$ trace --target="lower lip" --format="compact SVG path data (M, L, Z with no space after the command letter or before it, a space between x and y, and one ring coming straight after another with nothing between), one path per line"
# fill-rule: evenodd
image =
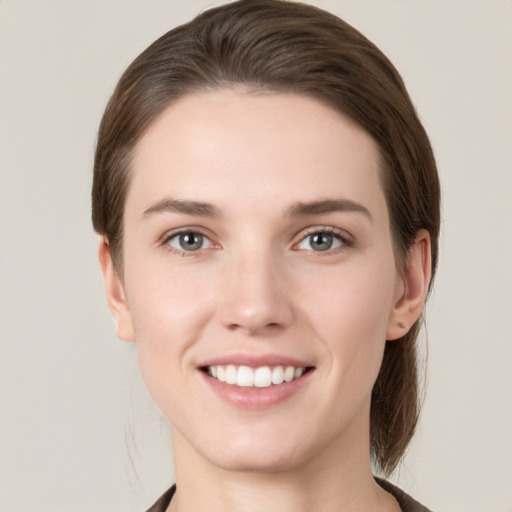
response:
M248 387L241 387L221 382L217 379L212 377L201 371L200 372L207 385L223 400L237 407L244 409L262 409L271 407L277 405L298 392L309 380L314 370L310 370L297 379L277 385L272 385L266 388Z

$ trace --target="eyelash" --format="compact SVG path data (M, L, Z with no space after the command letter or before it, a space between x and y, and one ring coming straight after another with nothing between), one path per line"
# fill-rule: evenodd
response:
M202 237L206 240L210 242L212 247L216 248L216 244L211 240L211 237L206 234L198 228L194 227L189 227L187 228L183 228L178 231L174 231L163 236L160 242L160 245L164 246L167 250L173 253L183 257L196 257L200 255L205 249L201 249L192 251L188 251L184 249L179 249L174 247L170 245L170 241L184 234L197 235Z
M292 247L296 247L310 237L314 235L328 235L342 243L338 247L332 248L322 251L317 251L305 249L296 249L310 252L312 255L317 256L338 254L354 246L354 240L347 232L333 227L313 227L308 229L303 233L301 233L300 240Z
M327 227L313 227L308 229L300 235L300 239L291 246L298 251L306 251L316 256L338 254L353 246L354 242L353 238L344 231L333 227ZM171 252L183 257L192 257L199 256L205 250L220 247L212 241L211 238L198 228L192 227L188 227L164 235L159 243ZM205 249L192 250L180 249L174 247L170 245L171 240L185 234L198 235L210 242L211 246ZM332 249L321 250L317 251L297 248L296 247L313 235L328 235L340 242L339 246Z

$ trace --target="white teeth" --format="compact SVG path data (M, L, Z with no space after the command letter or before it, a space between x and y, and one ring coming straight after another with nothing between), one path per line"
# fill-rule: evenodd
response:
M226 383L231 384L236 384L237 382L237 370L235 366L232 365L228 365L226 369Z
M226 382L225 369L225 368L221 366L217 366L216 368L216 372L215 373L217 374L216 378L221 382ZM214 372L210 369L212 376L214 376L213 374Z
M287 382L289 382L293 380L295 375L295 368L290 366L286 368L284 372L284 380Z
M236 385L243 387L253 387L255 378L253 370L249 367L245 366L240 366L238 370Z
M255 370L254 375L254 385L261 388L270 386L272 382L272 373L269 367L260 367Z
M284 382L289 382L302 376L305 371L305 367L297 367L289 366L285 368L282 366L278 366L271 368L267 366L253 368L246 366L241 366L229 365L225 366L221 365L207 367L208 374L212 377L222 382L243 387L252 387L265 388L274 385L278 385Z
M272 384L276 385L280 384L284 382L284 370L282 366L278 366L273 369L272 374Z

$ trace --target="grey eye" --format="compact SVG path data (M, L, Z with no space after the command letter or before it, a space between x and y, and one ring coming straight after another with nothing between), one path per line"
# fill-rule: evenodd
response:
M305 250L309 250L318 252L327 251L334 248L340 247L344 242L338 237L332 234L324 232L317 232L319 233L314 233L307 236L302 240L298 246L299 249Z
M317 234L311 235L310 241L310 245L313 250L322 251L328 250L332 247L333 241L333 236L324 233Z
M174 236L169 239L168 244L174 248L180 250L191 252L192 251L196 251L211 247L212 243L209 239L200 233L191 231L192 232L183 232Z

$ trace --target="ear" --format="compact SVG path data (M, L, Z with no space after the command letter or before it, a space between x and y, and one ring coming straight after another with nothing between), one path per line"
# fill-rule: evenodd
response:
M111 313L116 321L118 337L124 341L131 342L135 340L135 337L132 320L126 297L122 280L115 268L113 262L110 247L106 238L102 236L99 243L98 255L103 276L107 300Z
M425 230L420 230L417 234L415 241L408 253L407 260L407 267L402 278L399 295L391 313L387 330L387 340L392 340L397 339L405 335L420 316L422 312L428 291L431 275L431 245L429 233Z

